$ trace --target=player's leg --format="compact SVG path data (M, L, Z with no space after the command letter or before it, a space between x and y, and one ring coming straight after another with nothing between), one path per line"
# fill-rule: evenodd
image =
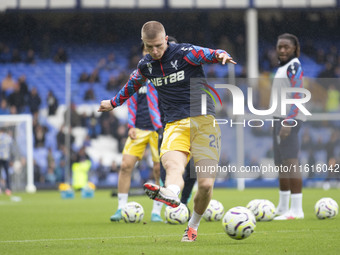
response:
M213 190L216 173L216 172L207 173L207 172L203 173L197 172L197 175L198 189L194 199L194 211L198 214L203 215L203 214L208 206L211 199ZM215 166L217 166L218 162L214 160L208 159L204 159L206 160L201 160L194 165L199 169L202 169L206 167Z
M7 160L3 160L3 169L5 170L6 180L6 186L5 191L6 195L10 196L12 192L11 189L11 184L9 172L9 161Z
M191 171L189 170L194 169L194 164L192 158L187 165L185 169L184 178L183 176L184 182L184 187L182 191L181 198L181 203L186 204L189 202L191 195L192 190L197 178L194 172L192 173L189 172ZM191 176L192 175L194 176Z
M288 205L284 205L286 210L288 206L288 210L280 216L274 218L275 220L298 219L303 219L304 215L302 205L302 177L300 172L296 171L297 172L285 173L284 178L280 178L280 188L282 183L284 188L289 187L289 190L285 190L281 191L280 189L280 202L285 201L284 197L283 199L281 198L285 195L288 196L286 199L288 202L286 201ZM287 167L287 170L290 166L293 170L294 165L297 170L298 163L298 159L288 159L283 161L284 163L283 165ZM291 201L290 210L289 208L289 195Z
M5 186L3 178L3 174L2 170L3 166L3 160L0 159L0 195L2 192L2 188Z
M183 152L179 151L170 151L165 153L162 157L162 165L163 163L165 170L166 168L166 184L165 182L166 187L169 187L170 185L174 185L178 186L178 191L182 189L184 185L184 181L182 177L185 167L187 164L187 154ZM175 193L179 194L179 191Z
M166 172L166 171L162 163L160 161L160 186L164 186L163 187L165 186Z
M153 206L151 214L151 221L154 222L163 222L163 221L160 215L163 205L163 203L155 200L153 202ZM160 185L160 162L153 162L153 175L155 180L155 184L158 185Z
M144 189L146 193L150 198L164 203L175 208L180 204L180 200L178 196L184 184L182 175L185 167L188 161L188 157L190 153L190 118L180 120L169 123L165 127L161 151L161 160L163 165L166 170L165 188L149 183L144 184Z
M161 159L162 163L166 170L165 188L158 185L154 185L149 183L144 184L144 188L146 193L150 198L164 203L169 206L176 207L180 204L179 193L183 187L184 183L182 176L185 166L187 162L187 154L183 152L179 151L168 151L163 155Z
M280 172L279 173L279 200L278 205L276 209L276 215L282 215L288 212L289 210L290 194L291 196L290 185L290 181L288 173Z
M300 146L299 142L298 133L300 129L302 121L298 121L297 126L291 128L291 131L289 136L281 141L278 145L278 151L280 155L282 164L281 165L285 168L280 174L280 198L279 205L277 209L278 214L281 214L281 216L275 217L274 220L299 219L303 219L304 215L302 207L302 176L299 171L298 164L298 155ZM289 198L290 196L291 204L290 209L287 210L287 206L289 209Z
M210 172L212 173L207 172L203 173L198 170L197 175L198 190L195 195L194 200L194 206L192 214L190 219L188 223L188 226L182 238L182 242L191 242L196 240L198 227L205 211L208 206L212 196L215 179L216 175L216 172ZM207 169L208 166L217 166L218 161L209 159L207 159L198 161L195 165L195 169Z
M160 183L160 162L153 162L153 168L152 168L154 179L156 184L159 185Z
M190 200L193 187L195 184L197 178L195 177L197 176L192 176L190 175L195 175L195 173L190 173L190 169L192 169L194 168L194 164L192 158L187 165L185 169L184 178L183 176L184 182L184 187L182 191L181 198L181 203L187 205ZM190 213L190 210L189 211Z
M303 184L302 179L302 174L298 171L294 171L290 173L290 177L289 179L290 183L291 199L291 203L290 210L293 216L300 219L304 218L304 215L302 205L302 188ZM295 169L298 169L298 159L288 159L284 161L287 166L295 166Z
M128 193L130 188L131 182L131 175L135 165L137 161L141 159L143 156L146 146L148 142L149 131L139 130L141 129L136 129L136 138L134 139L128 138L124 147L123 152L123 156L121 165L118 177L118 209L115 214L111 216L110 221L119 221L121 218L121 209L124 207L128 200Z
M289 174L284 172L285 171L279 171L279 200L278 204L276 208L276 215L282 215L288 212L289 211L290 193L290 189ZM273 140L274 160L275 166L279 167L279 170L283 165L283 161L281 157L280 145L281 141L279 134L281 127L281 125L275 122L274 123L273 136Z
M193 212L182 239L182 242L192 242L196 240L197 236L197 230L203 215L210 202L212 195L220 153L220 145L221 135L219 126L213 125L215 122L214 116L200 116L192 118L191 131L192 135L191 144L191 149L195 164L195 171L197 175L198 189L195 195Z
M122 162L119 173L118 178L118 195L119 193L123 193L127 194L129 191L131 183L131 178L132 172L136 163L138 160L137 156L129 155L124 154L123 157Z
M111 216L110 220L113 221L120 221L122 217L121 216L121 210L126 204L128 200L128 193L130 188L131 182L131 175L134 167L138 159L136 156L131 155L123 154L122 162L118 176L118 208L116 212Z
M162 163L160 161L160 186L163 186L164 188L165 185L166 171ZM158 132L158 150L159 154L161 150L161 146L163 139L163 129Z
M153 174L155 182L156 185L160 185L160 159L158 141L159 143L159 134L155 131L154 131L150 133L150 135L149 144L153 162ZM151 214L151 221L154 222L163 222L163 221L160 215L161 215L161 211L163 206L163 203L155 200L153 202L153 208Z
M148 144L149 143L151 154L153 162L153 174L155 182L158 186L160 183L160 159L158 141L159 143L158 137L159 137L157 132L155 131L154 131L150 133Z

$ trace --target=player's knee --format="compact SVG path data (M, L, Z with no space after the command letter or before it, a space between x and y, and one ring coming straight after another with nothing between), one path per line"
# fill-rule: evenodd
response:
M121 167L121 171L124 173L129 173L131 172L133 168L133 164L131 162L123 161L122 162Z
M153 172L156 173L158 173L159 175L160 171L160 163L156 163L154 162L153 168Z
M198 186L199 191L204 194L211 194L213 189L213 183L209 182L211 181L206 180L202 181L201 179Z
M167 161L163 163L164 168L166 169L168 175L169 170L170 171L172 172L170 173L179 172L177 173L181 174L185 171L184 170L183 166L179 164L179 163L175 161L177 160L167 160Z

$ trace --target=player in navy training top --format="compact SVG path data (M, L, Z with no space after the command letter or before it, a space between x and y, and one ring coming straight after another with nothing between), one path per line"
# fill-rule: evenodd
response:
M102 100L98 111L109 111L120 105L136 91L140 88L147 79L151 81L157 90L161 108L164 114L164 120L166 124L161 150L161 160L166 170L166 188L149 183L144 184L145 193L151 198L173 207L179 206L180 202L178 196L183 186L182 174L187 163L192 155L197 173L198 190L194 199L194 209L186 230L182 238L183 242L191 242L196 240L198 227L203 214L210 201L216 174L210 170L218 165L220 150L220 129L215 123L213 101L208 97L205 116L201 112L201 92L200 88L204 88L204 80L198 83L189 81L193 78L199 78L204 79L203 64L220 62L224 65L228 62L236 64L225 50L214 50L189 44L168 44L165 30L162 24L156 21L149 21L143 25L141 33L143 42L148 53L138 64L138 70L112 100Z
M279 202L276 212L277 216L273 220L303 219L304 215L302 207L302 175L297 171L292 171L298 167L298 156L300 149L298 134L301 127L302 123L306 118L296 105L287 105L286 109L287 115L282 116L279 108L273 114L274 118L281 120L274 123L273 137L274 147L274 160L276 166L286 166L292 172L279 172L280 191ZM273 82L273 92L277 88L303 88L303 71L300 62L298 58L300 54L300 46L297 36L288 33L279 35L276 48L280 64L280 66L276 72ZM296 92L285 95L291 98L301 98L301 94ZM291 197L291 206L289 210L289 201ZM285 121L286 125L281 125L282 121Z

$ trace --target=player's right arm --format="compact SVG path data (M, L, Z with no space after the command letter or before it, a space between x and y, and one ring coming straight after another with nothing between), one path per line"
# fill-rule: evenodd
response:
M136 139L136 128L135 128L137 109L137 99L138 95L137 93L133 93L135 94L127 100L128 112L128 129L129 127L128 136L132 139Z
M128 111L128 128L135 128L136 117L137 113L137 99L138 95L136 92L134 95L130 97L127 101Z
M101 101L100 108L99 106L98 112L103 112L110 111L117 107L121 105L137 91L144 84L147 79L141 74L139 69L131 75L128 81L124 86L117 94L117 95L110 100L105 100Z

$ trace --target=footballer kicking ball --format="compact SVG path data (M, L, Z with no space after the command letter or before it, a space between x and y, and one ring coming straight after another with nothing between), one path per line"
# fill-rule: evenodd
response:
M226 233L232 238L237 240L241 240L246 238L250 236L254 231L256 227L256 220L253 213L248 209L244 207L239 206L229 209L223 218L222 223L222 225Z
M275 217L276 211L275 205L270 201L268 200L263 200L259 202L256 207L253 211L255 217L257 221L271 221Z
M183 224L187 222L189 217L189 213L188 209L185 205L181 203L178 207L172 208L174 207L167 206L165 209L165 218L167 223L174 224Z
M142 206L139 203L135 202L129 202L123 207L121 213L122 217L126 223L137 223L141 222L144 216L144 210Z
M326 197L317 201L315 205L315 213L317 218L320 219L332 218L336 216L338 213L338 205L336 201L331 198L327 197Z
M224 206L219 201L215 200L211 200L206 210L203 215L203 218L207 221L217 221L221 220L224 214Z

